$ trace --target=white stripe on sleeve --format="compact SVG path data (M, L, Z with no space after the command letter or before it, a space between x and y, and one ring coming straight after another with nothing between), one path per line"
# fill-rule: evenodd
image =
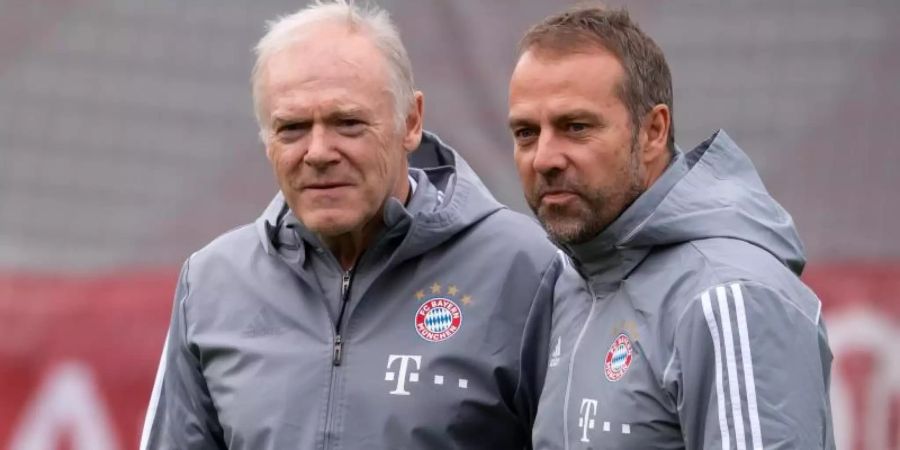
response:
M718 327L712 310L709 292L708 290L701 295L701 301L703 310L712 339L715 361L715 371L718 409L718 413L721 436L722 450L730 450L730 442L729 429L727 423L724 392L723 387L722 360L721 352L719 346L719 336Z
M745 434L742 410L742 403L740 391L740 382L737 373L737 366L734 345L734 337L728 305L727 289L723 286L718 286L716 290L722 328L722 334L724 343L727 365L728 383L731 402L732 416L735 428L736 448L739 450L746 450Z
M750 345L748 328L744 303L741 287L737 282L730 286L735 302L736 316L738 327L741 349L746 394L748 406L748 413L751 429L753 450L763 450L760 425L757 407L757 401Z

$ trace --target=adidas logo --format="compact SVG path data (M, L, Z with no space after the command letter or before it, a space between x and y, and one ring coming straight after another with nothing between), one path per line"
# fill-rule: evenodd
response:
M559 336L553 351L552 352L549 359L549 367L555 367L559 364L561 357L561 336Z
M263 308L257 313L246 327L242 330L242 335L246 337L260 337L281 334L284 330L275 323L268 309Z

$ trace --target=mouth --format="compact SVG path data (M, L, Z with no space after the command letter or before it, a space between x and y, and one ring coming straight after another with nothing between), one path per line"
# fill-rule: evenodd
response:
M312 183L304 186L302 190L326 190L342 188L351 186L351 183L331 182L324 182L322 183Z
M575 192L567 190L555 189L549 189L540 193L539 197L542 203L556 204L563 203L574 200L578 198L578 194Z

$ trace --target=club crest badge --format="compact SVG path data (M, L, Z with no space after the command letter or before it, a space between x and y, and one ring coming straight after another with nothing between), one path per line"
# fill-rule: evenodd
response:
M424 339L433 342L439 342L451 338L459 329L462 322L462 317L460 309L454 301L444 298L432 298L421 305L416 313L415 320L416 329L419 335Z
M415 328L420 337L430 342L440 342L449 339L459 331L463 320L461 307L451 298L459 293L459 289L451 284L446 290L446 296L442 295L443 287L436 282L431 288L431 294L436 296L426 299L424 290L416 293L417 300L424 301L419 307L415 315ZM463 304L467 305L471 303L471 296L465 295L462 299Z
M632 343L628 336L623 333L617 336L613 342L606 355L605 362L605 375L608 380L613 382L617 381L623 377L632 363L633 357Z

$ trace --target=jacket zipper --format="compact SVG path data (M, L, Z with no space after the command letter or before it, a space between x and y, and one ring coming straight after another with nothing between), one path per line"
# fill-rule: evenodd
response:
M329 388L328 402L326 412L326 423L324 433L323 448L328 450L330 442L329 436L332 426L332 406L334 402L334 387L337 376L337 367L341 365L343 353L343 341L341 333L342 322L349 299L350 290L353 273L353 267L343 273L341 284L341 306L335 329L333 345L331 380Z
M572 353L569 360L564 397L563 417L564 439L563 445L564 450L570 449L569 436L569 406L571 390L573 378L573 374L577 352L585 333L588 328L598 302L598 298L588 280L587 286L591 299L591 305L586 318L578 335L572 349Z
M341 334L341 328L347 304L348 304L351 281L353 269L352 268L343 273L341 292L341 306L336 326L334 343L333 364L334 366L338 366L341 364L343 351L343 342Z

